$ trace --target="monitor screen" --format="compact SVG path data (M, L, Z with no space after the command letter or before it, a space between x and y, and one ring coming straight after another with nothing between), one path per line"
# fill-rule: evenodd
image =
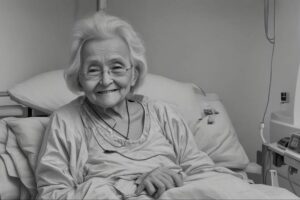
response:
M290 149L298 153L300 153L300 134L292 134L291 137L288 147Z

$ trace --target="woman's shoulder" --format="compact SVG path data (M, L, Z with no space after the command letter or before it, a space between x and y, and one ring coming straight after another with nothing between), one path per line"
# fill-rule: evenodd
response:
M52 114L50 118L50 122L48 125L49 129L49 133L54 131L50 131L56 129L69 134L62 134L60 135L64 135L69 138L71 137L74 138L81 138L82 132L83 134L84 127L82 123L82 111L83 97L79 97L74 100L56 110ZM76 136L81 136L79 137Z
M80 117L81 108L84 100L84 96L81 96L62 106L53 112L52 115L55 116L65 119L72 119L76 118L76 116Z

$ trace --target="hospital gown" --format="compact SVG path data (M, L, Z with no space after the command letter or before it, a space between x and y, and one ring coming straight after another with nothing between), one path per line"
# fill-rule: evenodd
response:
M153 199L144 192L137 196L135 192L139 178L144 174L158 167L167 167L183 176L184 185L166 191L161 195L160 199L206 199L210 198L217 199L254 199L271 198L238 177L238 175L226 168L216 167L211 159L205 153L198 150L188 127L178 114L166 104L146 98L132 98L141 104L144 110L143 123L143 130L140 137L135 140L127 140L121 137L99 119L87 102L83 95L52 114L51 119L46 131L37 164L36 175L38 191L37 199Z

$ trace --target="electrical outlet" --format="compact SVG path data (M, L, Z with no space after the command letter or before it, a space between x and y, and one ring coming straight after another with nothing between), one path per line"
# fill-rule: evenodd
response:
M280 95L280 100L281 104L288 103L289 103L289 93L287 92L281 92Z

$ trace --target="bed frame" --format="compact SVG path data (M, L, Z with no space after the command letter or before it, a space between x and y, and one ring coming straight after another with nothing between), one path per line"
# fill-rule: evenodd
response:
M10 117L34 117L32 116L38 117L47 116L47 114L41 112L30 107L25 106L17 102L12 99L7 91L0 91L0 98L4 98L9 99L9 101L12 103L8 103L3 105L0 104L0 120L1 118Z

